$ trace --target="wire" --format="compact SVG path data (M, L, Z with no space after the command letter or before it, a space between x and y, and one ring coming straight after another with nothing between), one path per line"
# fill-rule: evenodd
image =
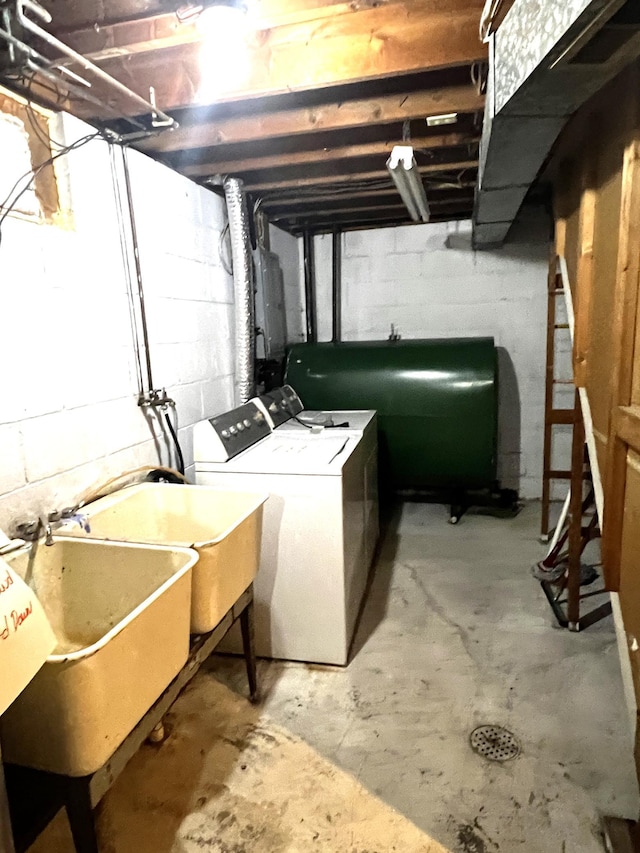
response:
M350 425L349 422L345 422L338 424L331 423L323 424L309 423L294 415L292 419L309 429L313 429L315 427L320 426L324 429L336 429L349 428Z
M221 232L218 245L218 252L220 261L226 273L231 276L233 275L232 263L228 257L225 257L224 248L226 239L230 228L229 223L227 223Z
M33 94L32 86L35 76L35 71L30 76L25 78L26 80L27 97L26 110L31 126L41 142L49 147L53 146L58 149L63 149L66 144L56 140L49 134L45 134L40 127L38 122L38 118L33 108L32 94ZM61 93L55 91L54 87L49 87L57 96L58 104L61 104Z
M493 27L494 21L502 5L503 0L486 0L480 19L479 32L480 38L484 43L488 42L493 31Z
M184 476L185 471L184 460L178 437L170 418L168 411L165 410L164 414L166 423L175 445L179 473Z
M49 158L41 163L34 169L24 174L17 180L4 200L0 205L0 210L4 211L0 215L0 247L2 244L2 227L7 217L14 209L21 197L29 190L40 173L43 169L53 164L56 160L72 151L77 150L85 145L89 142L99 137L103 138L101 132L97 132L82 137L53 155ZM21 182L27 181L25 185L19 189Z

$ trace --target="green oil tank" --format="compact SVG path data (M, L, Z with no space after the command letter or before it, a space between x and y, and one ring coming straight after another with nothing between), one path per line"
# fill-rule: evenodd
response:
M498 406L497 383L497 353L493 338L463 338L459 339L405 340L305 344L292 345L287 356L285 381L295 389L307 409L375 409L378 413L381 480L386 486L400 490L474 490L494 487L497 478L496 458Z

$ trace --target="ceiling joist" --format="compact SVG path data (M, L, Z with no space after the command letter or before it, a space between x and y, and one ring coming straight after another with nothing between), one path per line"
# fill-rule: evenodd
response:
M444 113L466 113L484 110L484 97L470 84L373 98L347 100L306 108L283 109L251 115L248 103L246 115L226 117L222 116L193 125L184 124L176 130L146 142L140 147L160 153L216 145L229 144L323 131L354 129L375 124L387 124Z
M247 158L240 160L216 160L204 158L204 162L195 162L191 165L183 165L181 171L187 176L197 178L214 174L243 174L251 171L296 166L306 166L319 163L329 163L338 160L347 160L366 157L377 156L384 160L388 157L394 145L400 143L400 138L387 142L373 143L340 147L290 153L284 156L280 153L264 157ZM412 138L411 143L416 149L430 153L439 149L479 144L479 137L460 134L447 134L438 136Z
M407 212L384 167L392 146L404 142L412 144L435 219L454 219L471 214L478 162L479 132L484 104L480 67L488 53L477 33L484 0L251 0L245 43L238 45L238 56L245 55L244 71L231 63L208 79L205 61L217 47L204 42L194 17L181 22L168 0L48 0L56 32L63 40L145 98L153 86L159 108L168 111L180 124L179 129L136 143L136 147L202 184L221 175L240 176L252 198L274 222L291 231L344 229L409 223ZM425 118L446 113L456 114L450 127L426 127ZM102 117L89 115L70 100L64 104L79 117L99 122ZM117 95L111 106L126 115L131 104L117 103Z

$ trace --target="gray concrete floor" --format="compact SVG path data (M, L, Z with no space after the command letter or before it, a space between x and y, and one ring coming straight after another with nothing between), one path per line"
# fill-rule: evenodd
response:
M529 566L545 554L538 540L539 506L529 504L514 520L468 514L458 526L449 526L444 506L405 503L388 522L354 645L352 662L344 669L265 661L259 663L266 712L280 724L301 737L451 850L462 853L595 853L604 850L599 831L599 813L635 818L638 800L627 711L625 707L613 624L610 617L578 635L557 628L538 584L529 576ZM505 726L521 740L521 756L506 763L489 762L470 750L469 735L476 726L488 723ZM240 693L245 691L243 662L233 657L214 657L208 669Z

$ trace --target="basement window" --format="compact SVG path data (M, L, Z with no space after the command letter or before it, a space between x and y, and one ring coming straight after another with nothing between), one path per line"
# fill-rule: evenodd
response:
M54 166L47 166L38 171L38 166L50 159L57 149L52 139L51 124L59 125L55 115L32 104L23 99L0 88L0 150L2 154L2 168L0 172L0 205L10 196L9 205L14 199L11 214L37 221L68 226L70 219L69 205L62 203L58 177ZM15 198L20 189L28 183L28 176L14 190L17 180L30 173L35 174L33 182L19 198Z

